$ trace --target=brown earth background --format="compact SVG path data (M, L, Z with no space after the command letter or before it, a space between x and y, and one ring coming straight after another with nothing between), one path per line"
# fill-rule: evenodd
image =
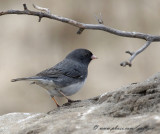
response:
M92 62L89 67L89 74L85 85L82 90L70 98L75 99L85 99L102 94L102 93L116 89L128 84L145 80L147 78L160 70L160 63L159 59L160 55L159 51L160 47L159 43L154 43L134 60L131 68L127 67L123 68L119 64L130 57L124 53L127 50L133 51L138 49L146 42L142 40L120 37L101 31L85 30L81 35L77 35L76 33L78 29L67 24L43 18L39 24L38 17L19 15L7 15L0 17L0 115L12 112L47 112L55 107L55 105L47 93L42 88L35 85L31 85L27 82L23 82L11 83L10 80L17 77L31 76L41 71L54 65L61 60L71 51L77 48L85 48L91 50L99 59ZM52 13L86 23L91 23L96 24L95 14L97 16L101 12L103 19L105 25L125 31L134 31L152 34L155 35L159 35L160 11L160 1L156 0L152 1L148 0L136 0L132 1L124 0L119 1L115 0L81 0L77 1L73 0L46 0L48 1L40 0L20 0L16 1L10 0L0 0L0 11L11 9L23 9L22 3L26 3L29 9L35 10L32 6L33 3L43 7L49 8ZM64 99L57 99L62 105L66 100Z

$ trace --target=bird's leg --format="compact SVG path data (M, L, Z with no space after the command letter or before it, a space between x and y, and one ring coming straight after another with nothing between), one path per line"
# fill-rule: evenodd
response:
M73 100L68 98L64 93L59 90L57 90L62 96L66 98L69 103L74 102L76 101Z
M55 96L51 96L52 100L55 102L57 107L60 107L60 105L59 105L54 97Z

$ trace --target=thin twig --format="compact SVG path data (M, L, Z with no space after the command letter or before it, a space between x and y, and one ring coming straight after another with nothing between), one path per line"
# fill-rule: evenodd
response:
M124 52L127 53L131 55L131 56L135 53L133 52L128 51Z
M79 28L79 31L78 29L77 34L81 34L84 30L84 28Z
M44 8L36 5L34 3L33 6L34 8L43 12L45 12L49 14L50 14L50 10L48 8Z
M147 34L142 33L138 32L129 32L123 31L109 27L110 26L105 26L103 23L102 17L100 14L101 18L98 18L97 16L98 22L101 24L87 24L83 23L67 18L59 16L52 14L50 14L49 9L40 7L34 5L36 9L41 10L41 11L44 10L45 12L32 11L27 8L26 4L23 4L24 8L24 10L9 10L0 12L0 16L10 14L28 15L37 16L39 17L39 22L43 17L46 18L47 18L59 21L65 23L69 24L78 28L79 29L77 33L77 34L81 34L85 29L98 30L99 30L111 33L112 34L124 37L135 38L146 40L147 42L144 46L131 55L131 57L127 63L126 61L121 63L121 66L127 66L125 65L131 66L131 63L136 56L140 53L144 51L152 42L159 42L160 40L160 36L158 36Z
M100 12L99 17L95 15L96 19L97 20L99 24L104 24L102 17L102 14Z
M24 10L28 10L26 4L23 4Z
M146 49L152 42L153 41L147 41L140 49L135 52L132 52L132 53L128 51L126 52L128 53L132 56L130 57L129 61L125 61L120 64L120 65L124 67L125 66L127 65L131 67L132 64L131 63L135 57Z
M131 63L134 58L140 53L144 51L151 43L151 41L147 41L142 47L143 48L141 48L134 53L131 57L129 61Z

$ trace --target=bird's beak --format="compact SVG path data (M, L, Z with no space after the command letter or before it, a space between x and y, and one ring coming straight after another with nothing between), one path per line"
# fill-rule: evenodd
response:
M93 59L97 59L99 58L94 55L92 55L91 57L92 61Z

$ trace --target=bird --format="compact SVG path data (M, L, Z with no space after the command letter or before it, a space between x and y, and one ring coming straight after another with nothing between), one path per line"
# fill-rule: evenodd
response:
M74 102L74 100L69 99L68 96L70 96L78 92L83 86L86 80L88 73L88 66L92 59L97 59L97 58L92 52L86 49L80 48L81 49L76 49L69 53L62 61L58 63L54 66L39 73L33 76L29 77L20 78L12 79L11 82L22 81L31 81L32 83L42 87L47 91L55 103L57 107L61 107L60 106L56 100L55 97L65 97L68 101L69 102Z

